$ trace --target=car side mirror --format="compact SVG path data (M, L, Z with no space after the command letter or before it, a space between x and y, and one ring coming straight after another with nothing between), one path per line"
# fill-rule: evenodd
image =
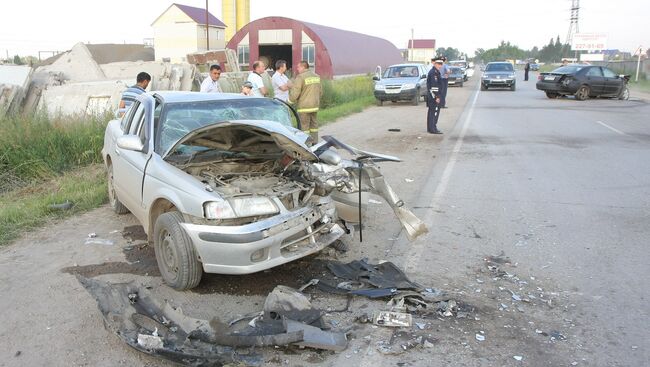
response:
M375 75L376 76L373 76L372 80L374 81L378 81L380 80L379 76Z
M420 79L425 79L428 77L426 76L428 75L424 74L420 76Z
M326 150L318 156L320 160L328 164L337 166L341 161L341 156L336 152L332 150L328 149L329 150Z
M143 152L144 146L139 137L134 135L123 135L118 138L116 142L117 146L122 149L132 151Z

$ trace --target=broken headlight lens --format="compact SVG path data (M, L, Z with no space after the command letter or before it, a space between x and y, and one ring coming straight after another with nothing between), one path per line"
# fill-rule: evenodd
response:
M256 196L248 197L230 199L229 201L213 202L208 202L204 204L205 217L208 219L227 219L247 217L279 213L279 209L277 207L269 198Z

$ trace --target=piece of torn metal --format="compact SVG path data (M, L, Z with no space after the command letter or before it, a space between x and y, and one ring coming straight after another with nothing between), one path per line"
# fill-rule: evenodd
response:
M268 335L243 335L233 334L215 335L215 342L220 345L224 345L234 347L249 347L256 346L260 347L267 346L285 346L293 343L300 342L304 339L302 330L298 330L285 333Z
M347 347L347 338L345 333L324 331L319 328L315 327L291 320L287 319L285 321L287 333L303 332L303 341L294 344L299 346L336 351L344 351Z
M402 290L405 289L421 291L422 287L418 284L411 281L408 278L396 265L391 262L386 262L379 264L370 264L364 259L360 261L356 260L346 264L334 261L327 262L328 269L337 277L353 281L360 281L368 283L378 288L393 288Z
M185 315L165 302L158 300L143 286L137 286L134 282L113 284L98 280L77 275L77 279L96 301L104 320L105 328L116 335L129 346L141 352L187 366L220 366L230 363L243 363L249 365L261 365L262 361L261 356L256 354L240 355L231 347L215 344L215 332L207 320L196 319Z
M411 327L412 321L412 316L407 313L396 312L386 311L376 311L373 318L373 322L375 325L391 327Z
M286 286L278 285L274 289L267 297L264 304L264 318L268 320L278 320L282 318L286 318L308 324L322 325L321 317L323 313L319 310L314 308L305 295L292 288Z

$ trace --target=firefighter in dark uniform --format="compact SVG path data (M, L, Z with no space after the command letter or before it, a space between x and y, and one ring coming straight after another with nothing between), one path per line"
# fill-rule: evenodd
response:
M439 59L432 60L434 63L432 68L427 75L427 105L428 109L427 120L427 131L432 134L443 134L437 127L437 124L440 112L441 94L443 83L439 69L442 68L443 60Z

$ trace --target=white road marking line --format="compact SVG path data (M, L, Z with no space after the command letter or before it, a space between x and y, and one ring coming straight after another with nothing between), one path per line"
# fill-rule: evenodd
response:
M601 121L597 121L595 122L621 135L628 135L623 132L613 127L606 124Z

